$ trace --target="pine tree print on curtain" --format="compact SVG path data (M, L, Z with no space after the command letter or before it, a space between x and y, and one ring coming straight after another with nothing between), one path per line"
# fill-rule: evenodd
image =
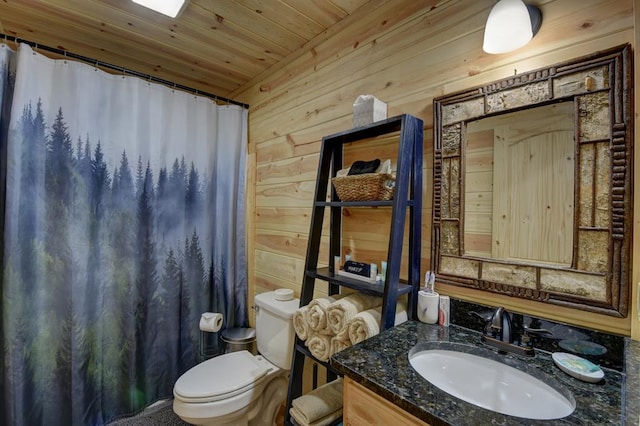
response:
M16 55L15 75L6 66L3 81L14 99L2 103L2 113L10 109L10 124L1 145L3 158L7 158L4 216L2 295L2 417L0 423L11 425L101 425L116 417L136 412L158 399L171 397L173 384L180 374L200 361L198 319L203 311L214 310L224 313L226 326L247 326L244 230L244 175L247 111L239 107L217 106L212 101L133 78L109 75L81 63L49 60L22 44Z

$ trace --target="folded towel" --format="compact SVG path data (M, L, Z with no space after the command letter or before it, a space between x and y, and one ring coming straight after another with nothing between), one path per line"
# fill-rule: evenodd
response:
M305 342L305 344L308 348L312 355L318 360L326 362L330 358L331 354L330 350L331 346L330 344L332 336L318 333L313 333Z
M313 299L307 306L309 307L308 315L309 321L309 326L314 332L322 334L331 335L335 334L328 325L327 318L327 314L326 310L328 306L344 297L343 295L333 295Z
M289 411L292 417L295 421L297 425L302 426L325 426L329 425L333 423L340 418L343 414L343 410L341 409L332 413L313 422L308 423L304 421L301 413L293 406Z
M367 339L379 333L380 332L381 306L358 313L355 315L348 325L348 333L351 344L354 345ZM394 325L397 325L407 321L408 317L406 310L407 306L405 301L399 301L396 306L396 312Z
M300 339L304 341L308 338L310 333L309 320L309 309L308 305L300 308L294 312L293 317L293 324L296 334Z
M352 346L349 336L349 327L344 327L339 333L331 338L330 345L330 356L332 356L340 351Z
M329 416L334 413L342 411L343 401L343 386L342 379L339 378L331 382L327 383L308 393L297 398L292 401L292 409L295 409L295 417L301 424L310 425L314 425L321 424L316 422L323 421Z
M377 296L363 294L361 293L353 293L332 303L326 308L327 316L327 320L330 328L334 334L338 334L358 312L373 308L381 304L381 298Z

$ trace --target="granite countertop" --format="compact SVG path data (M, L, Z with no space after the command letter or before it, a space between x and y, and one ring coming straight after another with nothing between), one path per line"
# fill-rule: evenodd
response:
M626 370L622 372L603 367L605 379L597 384L585 383L567 375L554 365L550 353L537 350L534 358L512 354L500 354L480 342L481 333L453 325L446 327L424 324L414 321L409 321L333 355L331 365L339 373L354 380L413 415L432 425L478 425L482 424L501 425L609 425L638 424L639 407L638 378L640 355L640 343L626 339L625 346ZM470 353L483 354L524 371L549 383L572 394L576 402L576 409L570 416L556 420L531 420L501 414L481 408L449 395L431 384L417 373L409 364L408 353L415 345L424 342L432 342L428 345L455 345L460 349Z

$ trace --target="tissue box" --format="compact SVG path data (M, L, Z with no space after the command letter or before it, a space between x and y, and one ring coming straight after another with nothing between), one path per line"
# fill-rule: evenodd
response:
M370 124L376 121L382 120L387 118L387 104L381 101L372 95L362 95L358 97L353 105L353 126L358 127Z

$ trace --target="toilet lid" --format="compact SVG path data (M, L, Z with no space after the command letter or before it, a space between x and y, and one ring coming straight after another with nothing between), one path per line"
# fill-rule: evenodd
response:
M261 378L267 374L267 367L246 350L226 354L210 359L190 369L177 380L174 386L174 393L185 400L198 401L210 401L228 397L242 392L251 387Z

